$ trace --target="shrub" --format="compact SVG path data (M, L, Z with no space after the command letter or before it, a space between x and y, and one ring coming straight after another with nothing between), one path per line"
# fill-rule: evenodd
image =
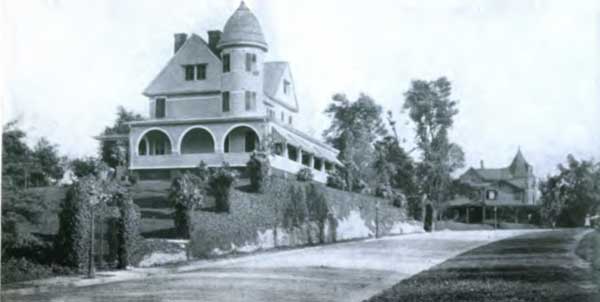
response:
M70 268L56 265L43 265L26 258L6 258L3 255L3 262L1 268L1 283L4 284L45 278L57 275L68 275L77 273Z
M230 199L231 189L237 177L235 171L230 169L228 164L224 163L222 167L215 169L213 173L212 172L210 176L208 182L209 187L212 194L215 198L215 208L217 212L229 212L230 206Z
M201 206L203 206L205 201L205 192L203 180L198 176L187 172L173 179L169 192L169 201L175 210L174 217L175 226L177 233L189 239L192 229L191 216L194 210Z
M301 168L303 169L299 170L296 176L297 176L297 180L302 181L311 181L313 180L313 176L312 171L310 168Z
M116 200L120 216L117 222L117 250L118 268L124 269L125 268L133 263L133 256L139 247L141 239L139 232L140 215L138 207L134 203L132 199L127 193L120 192L114 195L114 199Z
M264 193L266 185L265 183L268 179L268 176L270 172L270 165L268 157L265 153L260 153L254 152L247 163L247 168L249 176L251 191L256 192Z
M347 188L345 179L343 177L338 169L337 168L330 171L327 180L327 186L337 189L342 190L346 190Z
M314 184L310 184L310 186L306 187L306 197L309 217L309 221L312 221L317 223L319 230L319 243L325 243L325 225L328 219L329 215L329 209L327 204L327 200L324 193Z
M98 188L95 179L91 177L86 177L70 186L67 192L66 198L63 200L59 214L59 228L55 244L55 250L61 254L58 260L60 264L77 269L83 270L88 260L88 252L90 240L90 221L92 213L92 207L89 200Z

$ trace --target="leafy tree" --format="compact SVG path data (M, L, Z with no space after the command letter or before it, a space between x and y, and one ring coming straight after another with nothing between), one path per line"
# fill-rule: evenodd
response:
M566 165L560 164L558 166L559 174L550 176L539 184L542 203L541 214L546 220L553 224L563 227L583 226L584 224L586 215L594 215L600 208L600 191L599 170L598 165L590 160L578 160L571 155L568 155Z
M39 168L40 179L36 182L42 185L46 185L52 182L54 182L62 178L64 171L62 164L63 159L58 155L57 145L50 143L46 138L41 138L34 147L32 154L33 159Z
M306 202L306 197L304 191L301 187L291 186L289 188L289 198L288 202L285 207L283 214L284 218L283 223L284 228L290 230L290 234L292 237L292 242L294 237L294 229L302 228L308 217L308 210ZM310 238L310 233L308 237Z
M374 100L365 94L361 94L355 102L350 102L344 94L337 94L333 96L333 102L326 108L325 112L332 120L330 127L324 131L324 136L327 142L332 145L340 151L339 159L345 166L344 170L347 186L350 191L354 191L358 184L362 182L372 184L375 180L375 172L372 166L375 156L375 151L373 145L377 138L384 136L387 132L381 117L382 111L382 107L376 104Z
M100 171L101 171L105 168L103 163L98 160L97 158L93 157L85 157L81 158L75 159L70 162L70 167L76 177L80 178L88 176L99 176Z
M454 117L458 114L457 101L451 99L451 84L444 76L434 81L428 81L418 80L412 81L410 89L405 94L404 109L408 110L410 119L415 123L417 149L421 150L421 161L417 166L417 175L419 179L422 192L439 205L448 197L451 180L451 173L464 166L464 154L460 146L450 141L448 135L454 121Z
M175 226L178 233L189 239L193 231L193 212L198 208L204 205L206 194L204 187L203 180L198 176L188 172L187 172L182 175L173 179L169 192L169 201L175 210L174 217Z
M100 158L110 167L114 168L120 165L124 165L128 162L129 144L124 140L116 142L117 141L103 141L100 142ZM117 117L114 123L111 127L106 127L102 135L124 135L129 134L129 129L128 122L139 121L144 119L141 115L127 110L120 105L117 109Z
M335 167L334 169L329 172L327 179L327 186L333 188L340 190L346 190L346 184L345 180L342 175L342 174L339 169L340 168Z

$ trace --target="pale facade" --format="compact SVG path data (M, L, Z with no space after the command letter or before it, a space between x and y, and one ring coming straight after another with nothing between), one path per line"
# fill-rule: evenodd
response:
M317 181L326 182L328 170L340 164L337 158L338 151L295 128L299 109L290 68L288 62L269 62L264 59L269 49L258 21L243 2L228 20L223 31L208 31L208 42L196 34L175 34L174 56L143 92L149 99L149 120L130 123L130 162L129 169L139 174L142 178L165 177L175 170L194 168L202 161L209 166L220 166L225 162L234 167L244 167L253 151L266 141L270 141L273 153L270 157L272 168L293 174L305 167L311 168Z

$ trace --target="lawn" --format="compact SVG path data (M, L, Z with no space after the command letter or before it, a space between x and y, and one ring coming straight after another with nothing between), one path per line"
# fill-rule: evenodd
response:
M172 215L172 210L169 205L167 200L168 190L170 183L166 181L151 181L147 182L141 182L131 187L130 190L136 204L140 207L141 215L141 222L140 231L143 236L150 238L172 238L176 237ZM44 199L46 206L46 212L39 224L31 226L27 226L33 233L38 234L44 237L55 235L58 231L58 214L60 210L60 203L65 197L67 188L63 187L45 187L41 188L33 188L29 190Z
M507 239L472 250L401 282L369 300L369 302L398 301L575 301L579 302L590 301L600 301L600 291L593 285L596 280L590 270L577 266L577 257L571 254L575 236L580 230L564 230L555 232L544 232Z

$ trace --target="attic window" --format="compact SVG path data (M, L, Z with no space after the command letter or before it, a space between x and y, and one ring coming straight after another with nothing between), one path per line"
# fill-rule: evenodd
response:
M184 65L185 73L185 79L186 81L190 81L194 80L194 66L192 65Z
M196 80L202 80L206 79L206 74L207 64L199 64L197 65L196 66Z
M284 94L286 94L286 95L290 93L291 87L290 88L291 84L289 81L285 80L283 82L283 86Z
M185 80L188 81L198 80L202 80L206 79L206 74L207 64L197 64L195 65L185 65L183 66L185 71Z

